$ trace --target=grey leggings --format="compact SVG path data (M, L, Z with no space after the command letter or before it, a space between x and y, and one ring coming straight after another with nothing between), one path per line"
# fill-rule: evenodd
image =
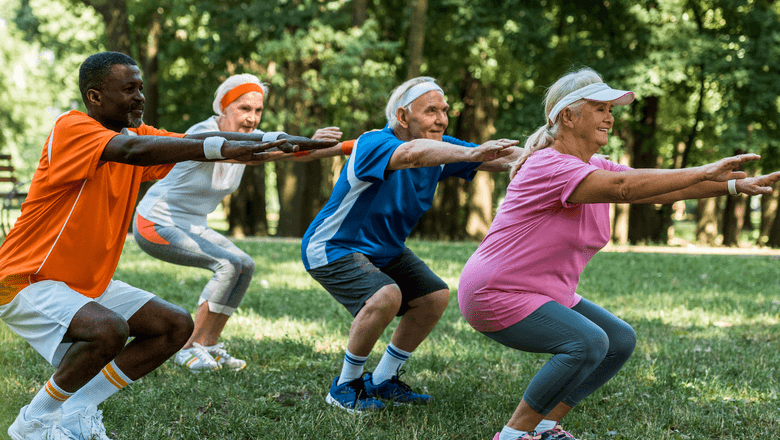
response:
M198 305L207 302L211 312L230 316L239 305L247 289L254 271L254 262L252 258L237 247L228 239L212 229L206 228L202 232L196 233L176 227L154 225L154 232L170 244L162 244L151 241L146 236L150 231L139 232L137 222L133 223L134 236L140 248L150 255L161 260L175 264L208 269L215 273L206 285L201 293Z
M531 381L522 398L538 413L546 415L561 402L572 407L599 388L617 373L632 354L636 341L636 334L629 325L603 308L583 298L576 306L570 309L555 302L548 302L519 322L505 329L495 332L482 332L488 337L508 347L527 352L554 354Z

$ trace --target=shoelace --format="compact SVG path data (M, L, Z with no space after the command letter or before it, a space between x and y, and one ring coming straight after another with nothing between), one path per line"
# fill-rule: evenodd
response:
M105 428L102 422L102 410L97 410L95 414L91 415L88 419L89 425L90 438L95 438L93 437L98 436L97 438L101 438L106 437L106 433Z
M400 381L397 377L393 377L392 379L391 377L390 383L394 384L400 388L405 392L410 393L414 393L412 390L411 386L410 386L404 382Z
M50 433L48 438L55 440L77 440L70 432L61 426L57 425L52 425L50 428Z
M413 393L411 386L400 380L401 375L405 374L405 370L399 370L397 375L392 378L391 377L390 383L392 383L400 387L403 391L411 393Z
M224 344L225 343L221 342L213 346L207 350L216 360L216 357L220 357L223 361L228 362L236 359L224 349Z
M201 344L197 343L193 343L192 353L200 360L205 363L210 363L214 362L213 357L208 352Z
M574 438L574 436L570 433L564 430L560 424L558 424L551 430L554 434L555 432L555 437L553 437L554 439L563 438ZM566 436L568 437L563 437Z
M354 403L356 404L361 397L365 399L367 396L363 379L363 376L353 380L347 383L347 386L355 391L355 399Z
M224 348L224 343L221 342L213 346L208 350L210 354L219 356L225 359L229 359L231 357Z

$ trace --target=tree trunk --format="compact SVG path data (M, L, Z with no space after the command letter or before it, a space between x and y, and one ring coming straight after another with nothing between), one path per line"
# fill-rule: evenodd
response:
M423 51L425 39L425 29L428 0L411 0L412 13L410 25L409 44L409 52L407 78L412 78L420 76L420 70L424 60L423 55Z
M144 122L154 127L158 127L159 123L159 77L158 73L159 65L159 48L162 31L162 27L160 14L155 11L152 16L146 35L146 41L141 43L140 49L141 55L141 65L143 72L144 88L143 92L146 100L144 110Z
M657 120L659 100L658 96L647 96L639 110L641 114L639 125L628 132L628 146L632 159L632 168L656 168L658 164L658 154L654 139L654 135L657 130ZM667 227L671 220L664 220L664 216L671 216L664 210L658 210L653 205L645 204L629 205L629 216L628 239L632 244L651 242L665 242Z
M726 199L723 215L723 246L739 246L739 238L743 228L748 197L734 196L729 196Z
M462 100L464 106L457 121L455 137L480 144L489 140L495 133L494 121L495 115L495 109L491 101L491 95L484 83L467 72L464 81ZM481 240L486 234L492 222L494 210L494 178L492 173L478 172L476 177L468 186L468 198L466 203L467 215L465 226L468 237L474 239Z
M628 243L629 219L629 204L614 204L614 214L612 232L612 240L614 244L625 245ZM619 163L625 165L629 165L630 161L630 155L625 154L620 158Z
M772 231L778 229L780 225L776 225L775 222L777 216L778 206L780 195L780 184L776 183L773 187L773 191L770 195L761 195L761 212L760 231L757 244L762 245L769 245L769 237L772 233Z
M228 235L235 236L241 238L245 236L268 235L268 222L266 212L266 190L265 179L266 175L264 165L257 166L247 166L238 189L226 197L223 204L228 223Z
M742 230L745 231L755 231L755 225L753 224L752 213L752 196L744 196L745 202L745 207L743 219L743 223Z
M309 225L316 215L322 205L320 190L322 183L322 166L320 161L315 161L302 163L285 161L275 162L277 179L277 190L279 194L280 211L279 216L280 220L277 229L277 236L302 237Z
M367 16L368 0L353 0L352 18L352 22L353 26L360 27L365 23Z
M120 52L133 56L132 49L131 32L129 24L129 17L125 0L83 0L83 3L95 9L103 18L105 25L106 44L108 50Z
M717 244L718 228L718 221L719 201L719 197L709 197L711 198L699 199L697 213L696 238L699 243L704 245L713 246Z
M494 214L493 209L493 196L494 182L493 177L490 173L484 172L478 172L475 178L468 186L468 198L467 207L468 211L465 229L469 238L480 240L486 235L492 222Z
M311 222L327 199L322 196L323 179L323 162L318 160L310 162L275 161L276 179L280 210L276 236L302 237ZM285 63L285 83L284 87L287 92L277 101L286 112L285 131L291 134L300 134L303 126L313 123L313 116L319 111L309 97L313 93L302 77L303 73L313 68L310 62L296 61Z

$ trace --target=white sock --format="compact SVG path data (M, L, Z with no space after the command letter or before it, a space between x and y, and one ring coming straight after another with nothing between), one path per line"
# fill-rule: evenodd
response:
M133 383L116 365L113 360L83 387L76 392L63 406L63 414L70 414L76 411L85 410L89 405L93 405L97 406L109 397L125 387Z
M363 374L363 368L368 356L363 357L352 354L347 350L345 354L344 361L337 385L340 385L344 383L349 382L362 376Z
M538 433L551 430L556 426L558 422L553 420L543 419L537 426L534 430Z
M412 353L402 350L390 343L387 348L384 354L372 375L372 382L377 385L399 374L400 369Z
M499 440L516 440L520 438L524 434L529 433L526 431L519 431L511 428L505 425L499 435Z
M41 416L55 412L59 408L63 406L64 402L68 401L70 397L75 393L68 393L56 385L52 376L41 390L40 390L32 400L25 411L24 415L25 419L40 419Z

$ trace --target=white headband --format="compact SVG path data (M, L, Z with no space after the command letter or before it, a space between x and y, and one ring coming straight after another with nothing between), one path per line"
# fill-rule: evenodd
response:
M570 93L560 100L553 108L548 117L549 124L553 126L559 112L571 104L582 99L601 102L607 102L611 101L615 105L627 105L634 101L634 92L612 89L605 83L594 83L574 91Z
M432 81L426 81L415 85L406 91L401 97L398 102L397 108L401 108L407 106L422 95L428 92L433 91L437 91L444 95L443 90L436 84Z

